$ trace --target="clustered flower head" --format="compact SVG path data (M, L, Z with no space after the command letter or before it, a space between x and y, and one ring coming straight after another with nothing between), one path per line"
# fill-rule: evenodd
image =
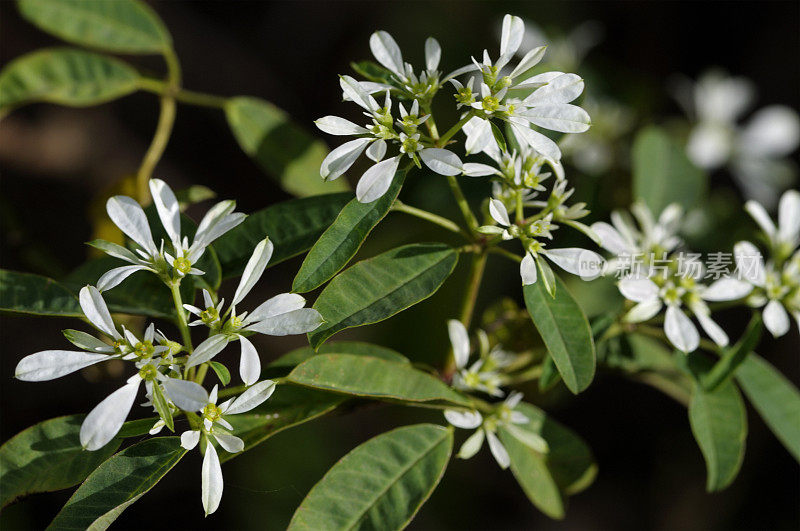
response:
M481 163L463 162L451 146L453 137L462 127L466 135L466 155L479 153L487 149L500 123L509 125L517 143L527 150L534 150L556 164L561 156L557 143L532 127L565 133L585 132L591 121L584 110L570 103L582 94L584 85L580 76L560 72L530 73L543 57L546 47L542 46L528 52L510 72L503 70L520 48L525 28L520 17L505 15L499 57L495 62L485 50L482 61L475 60L441 78L438 70L442 49L435 39L429 38L425 43L426 69L417 76L412 66L404 62L400 48L386 31L378 31L370 38L370 47L376 59L385 70L384 76L361 82L347 75L339 77L344 97L360 106L369 122L362 126L342 117L326 116L315 122L325 133L357 137L333 150L321 164L320 173L325 180L336 179L345 173L364 152L373 163L362 175L356 189L357 200L367 203L376 200L387 191L404 157L408 157L418 167L424 166L436 173L451 177L461 175L478 176L489 175ZM448 80L456 88L455 105L464 112L460 121L448 133L440 134L431 109L434 97ZM465 74L480 76L478 82L473 76L464 84L455 78ZM400 101L393 111L393 97ZM396 155L387 157L389 150Z
M264 402L275 390L275 383L268 380L259 381L261 366L257 350L247 336L256 333L277 336L308 333L324 322L318 311L305 307L305 299L297 294L286 293L270 298L250 312L237 312L237 307L261 277L273 252L273 244L266 238L257 244L245 268L230 305L224 310L224 300L216 301L216 294L203 290L205 310L189 304L175 311L187 311L200 317L192 325L206 325L210 336L192 351L191 345L171 340L151 323L140 337L123 326L116 325L100 290L112 289L136 271L148 271L176 290L185 275L204 275L194 266L213 241L242 222L246 215L233 212L235 203L225 200L212 207L200 223L191 244L186 236L182 237L179 204L173 191L163 181L152 179L150 188L157 213L170 240L171 251L166 251L164 241L156 247L144 208L128 196L116 196L108 201L107 210L112 220L132 242L130 248L100 240L90 244L133 264L113 269L101 276L97 287L89 285L80 290L79 301L84 316L101 334L100 338L82 331L65 330L65 337L80 350L46 350L24 357L16 367L15 376L22 381L45 381L54 379L104 361L119 360L127 362L133 373L123 386L99 403L86 417L80 429L80 441L85 450L98 450L110 442L120 431L144 383L146 400L142 406L154 409L159 417L149 432L156 435L165 427L174 432L174 416L201 412L199 424L181 436L182 445L189 450L201 440L205 455L202 472L202 501L207 515L216 510L222 493L222 475L215 444L232 453L244 450L244 442L229 432L233 429L224 417L249 411ZM208 362L233 339L241 342L240 375L246 388L242 394L216 407L217 387L209 394L194 378L196 367Z

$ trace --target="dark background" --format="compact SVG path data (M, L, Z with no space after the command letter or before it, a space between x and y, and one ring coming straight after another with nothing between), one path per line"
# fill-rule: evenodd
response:
M171 2L151 2L171 30L188 89L224 95L255 95L274 102L310 129L318 116L352 111L341 103L336 74L349 72L348 61L369 58L368 37L376 28L392 32L410 62L421 65L424 38L433 34L443 45L442 71L461 66L485 47L496 54L499 20L506 11L531 19L553 34L595 19L605 27L605 37L579 70L595 88L632 107L641 124L663 122L681 112L665 89L676 72L694 77L713 64L754 80L759 90L758 106L777 102L800 108L800 5L796 2L277 2ZM800 524L798 466L751 409L747 456L737 481L723 493L705 494L705 466L690 433L685 409L654 390L616 377L601 375L588 391L575 398L557 391L545 406L555 417L584 436L596 454L601 471L590 489L572 498L564 522L553 522L533 508L508 472L501 472L485 449L469 462L453 460L439 488L410 526L417 529L797 529ZM59 277L85 260L93 198L135 171L155 128L158 101L150 94L137 94L106 105L82 110L36 105L19 110L0 123L2 267ZM437 414L382 405L341 417L327 417L278 435L225 467L225 493L219 512L204 520L200 500L200 454L193 451L155 488L121 516L114 525L119 529L174 528L283 528L307 491L336 460L356 445L389 428L419 421L442 422ZM88 411L122 381L102 374L77 374L52 382L36 384L13 381L13 367L22 356L42 349L67 347L59 331L75 324L70 321L3 317L0 329L0 439L5 440L31 424L56 416ZM238 202L246 213L289 198L240 151L219 110L180 106L173 136L155 174L177 188L199 182ZM443 316L454 316L465 264L432 299L389 321L348 334L397 348L414 359L438 362L447 350ZM20 19L10 1L0 2L0 63L56 41ZM1 528L44 528L71 492L34 495L0 514ZM446 236L408 218L393 217L379 227L360 255L367 256L413 239L436 240ZM798 379L798 335L795 327L780 343L765 338L758 351L797 383ZM432 175L407 182L403 200L447 213L445 182ZM518 281L512 265L492 260L479 308L506 294L518 294ZM297 258L267 271L253 299L288 290L300 262ZM264 359L272 359L301 344L304 338L261 338L257 345ZM616 177L603 182L620 189L613 204L597 204L596 211L625 204L627 180ZM733 337L744 324L746 316L725 314L722 322ZM157 58L134 58L135 63L158 72L163 68ZM717 191L732 186L722 171L712 176ZM717 249L730 248L728 235L719 233ZM735 224L752 228L743 213ZM567 172L579 184L583 176ZM238 357L227 353L234 368Z

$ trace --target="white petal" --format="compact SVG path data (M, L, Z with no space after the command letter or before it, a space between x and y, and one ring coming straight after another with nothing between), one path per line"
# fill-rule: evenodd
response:
M200 435L200 430L194 430L192 431L186 431L181 434L181 446L187 450L191 450L198 444Z
M800 119L795 111L788 107L780 105L772 105L755 112L741 134L740 144L743 151L751 156L767 158L775 158L787 156L795 150L800 142Z
M379 63L400 77L404 77L404 65L401 50L390 34L385 31L377 31L371 35L369 43L371 51Z
M532 130L526 123L510 122L515 135L520 143L527 145L549 158L557 161L561 159L561 152L557 144L552 140L539 132Z
M92 324L100 330L115 339L121 339L122 337L116 329L106 304L99 291L94 286L86 286L79 292L79 301L83 312Z
M780 337L788 332L790 325L789 317L781 302L774 300L770 300L763 310L763 320L766 327L774 337Z
M441 56L441 46L435 38L430 37L426 39L425 46L426 69L430 71L434 71L438 69Z
M484 430L479 429L465 441L461 447L457 456L462 459L468 459L474 456L480 449L484 440Z
M745 297L752 291L753 287L749 282L733 278L722 278L715 281L702 292L701 296L704 300L711 301L725 301L736 300Z
M658 296L659 288L656 284L649 279L645 278L624 278L620 280L618 287L621 293L626 299L636 302L642 302L654 299Z
M198 384L192 381L168 378L161 384L166 394L179 409L192 412L201 410L209 401L209 396L206 390Z
M535 259L527 252L520 263L520 273L523 285L529 285L535 283L537 280L538 274Z
M490 450L498 464L502 469L506 469L510 464L510 459L507 451L495 434L491 432L486 433Z
M722 328L710 317L708 309L705 304L697 304L692 306L692 311L697 318L701 326L706 333L718 346L723 347L727 346L729 343L729 338Z
M675 306L668 306L666 312L664 326L665 333L672 344L678 349L686 353L692 352L698 348L699 344L699 334L695 326L682 310Z
M462 368L466 366L469 357L470 347L470 343L468 333L463 324L459 320L451 319L447 321L448 333L452 347L457 368Z
M146 270L150 268L139 265L130 265L128 266L123 266L112 269L101 276L97 283L97 289L102 292L114 288L134 273L141 270Z
M547 47L545 46L539 46L526 53L514 69L509 75L512 79L525 72L540 62L544 55Z
M497 142L495 141L490 122L480 118L474 117L465 124L463 130L467 138L465 144L465 150L467 155L480 152L492 148L496 149Z
M533 124L543 128L555 131L567 133L580 133L588 130L591 122L589 115L581 108L577 106L568 104L542 104L517 114L526 118Z
M547 258L566 271L572 274L578 275L582 278L587 280L596 278L602 272L604 261L600 255L592 251L579 248L563 248L559 249L544 250L543 253Z
M696 165L706 169L715 169L726 163L730 156L733 148L731 130L727 125L716 123L701 123L692 130L688 139L686 148L688 156Z
M240 373L243 382L247 385L251 385L255 383L260 376L261 370L260 358L254 345L244 336L238 336L241 344Z
M646 321L658 314L662 307L662 303L660 299L654 297L653 299L644 301L637 304L623 317L623 322L637 323Z
M125 247L108 241L98 239L87 243L88 245L101 250L109 255L134 264L139 264L141 261L135 254Z
M210 360L227 346L229 339L225 334L215 334L202 342L192 353L187 360L185 368L190 368Z
M766 211L763 206L756 202L751 200L746 202L745 209L753 218L770 239L774 239L777 231L773 222L769 215Z
M101 448L111 441L119 431L128 415L136 397L141 379L136 379L132 382L127 384L114 392L97 405L87 416L81 426L80 433L80 442L85 449L94 451Z
M222 472L217 452L213 445L209 442L206 446L206 451L202 466L202 501L206 516L216 511L221 500L223 489L223 481Z
M400 161L400 157L396 156L375 164L364 172L357 185L356 196L359 202L364 203L371 203L384 195L389 188L396 173Z
M305 306L306 301L301 295L293 293L284 293L275 296L269 299L260 305L247 316L246 322L254 322L302 308Z
M792 244L796 242L800 233L800 192L793 190L789 190L782 195L779 205L778 234L780 241Z
M248 326L247 329L267 335L280 336L308 333L319 327L325 321L317 310L310 308L303 308L278 315L270 317Z
M446 149L440 148L426 148L421 151L420 156L427 167L433 171L441 175L450 176L460 175L463 171L463 163L457 155Z
M326 180L334 180L346 172L358 158L371 140L370 138L358 138L341 145L330 152L323 161L320 168L320 175Z
M744 280L758 286L764 286L766 276L763 258L759 250L752 243L745 241L734 244L734 257L736 265L736 270L737 278Z
M244 443L242 439L233 435L224 433L219 433L215 432L213 435L219 443L221 447L230 453L238 453L244 450Z
M114 196L108 200L106 206L108 215L117 227L150 254L155 255L159 253L154 243L147 218L141 206L131 198L126 196Z
M328 115L315 121L316 126L321 130L326 133L334 135L350 135L365 134L369 132L366 128L360 126L350 121L340 117Z
M523 20L519 17L508 14L503 18L502 28L500 52L501 57L509 58L515 55L521 44L524 34L525 28Z
M627 241L616 229L607 223L603 222L596 222L590 226L600 239L600 243L602 247L616 255L621 255L631 253L633 249Z
M478 163L464 163L463 168L463 174L467 176L474 177L478 177L498 174L499 173L497 169L493 167L486 164Z
M567 73L555 77L544 86L536 90L529 96L525 98L524 104L531 105L568 103L580 96L584 89L584 81L577 74Z
M224 412L225 415L241 414L251 410L258 406L268 399L273 393L276 387L274 382L270 380L265 380L250 387L235 399L228 408Z
M159 179L151 179L149 183L150 191L160 219L165 230L173 243L178 245L180 241L180 209L178 201L171 188L163 181Z
M75 351L53 350L47 350L28 355L19 362L15 370L15 378L24 381L45 381L54 379L106 360L112 357L102 354Z
M360 83L350 76L345 75L340 77L340 85L345 95L357 104L371 113L377 111L378 105L374 98L368 94Z
M386 154L387 148L387 143L383 140L378 140L374 142L367 148L366 153L367 157L376 162L380 162Z
M492 218L502 226L509 227L511 224L507 210L504 204L500 200L496 199L491 199L489 205L489 211Z
M477 411L460 411L448 409L444 411L444 415L447 421L453 426L464 429L474 429L481 425L483 420L481 414Z
M258 281L262 275L273 253L274 247L268 237L258 243L247 263L236 290L231 306L234 306L244 298Z
M539 88L549 83L557 77L564 75L564 72L556 71L551 71L535 75L514 86L514 88Z

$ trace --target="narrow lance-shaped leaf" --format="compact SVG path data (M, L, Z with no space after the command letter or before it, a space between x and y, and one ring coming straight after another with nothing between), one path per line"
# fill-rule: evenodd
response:
M274 265L309 250L323 233L334 221L342 209L354 196L350 193L336 193L286 201L263 209L249 215L243 223L222 236L213 244L221 264L224 278L228 278L241 274L255 246L267 236L275 247L269 266Z
M377 200L370 203L362 203L355 199L351 200L342 210L334 222L323 234L310 250L293 282L292 291L300 293L311 291L326 282L342 269L353 257L374 227L386 216L399 193L405 178L405 172L401 171L397 173L388 191Z
M77 299L69 289L52 279L39 275L0 270L0 312L63 317L82 317L83 314Z
M455 391L438 379L407 364L403 364L376 358L346 354L323 354L311 358L296 367L287 378L290 382L323 390L332 391L351 395L408 402L435 403L446 403L469 407L470 403L468 399Z
M427 243L406 245L386 252L373 258L359 262L338 275L327 285L314 304L314 308L320 312L326 322L314 331L308 334L311 345L316 348L332 335L346 328L379 322L431 296L441 285L451 273L459 257L454 249L444 244Z
M19 57L5 66L0 74L0 117L16 106L37 102L45 102L78 107L97 105L130 94L138 89L139 74L129 65L118 59L87 51L67 48L53 48L40 50Z
M159 437L149 439L128 448L110 458L100 465L81 485L63 507L48 528L53 530L66 529L83 529L102 530L107 528L123 511L151 489L183 456L187 451L180 446L180 437Z
M276 179L284 190L298 196L307 196L347 190L348 186L345 178L325 183L319 173L320 166L328 152L324 142L316 139L308 132L292 122L286 113L269 102L254 97L236 97L228 100L225 105L225 111L229 125L243 151L253 158L267 174Z
M731 381L725 381L713 391L704 390L701 384L696 385L689 407L689 418L692 431L706 461L707 475L707 490L710 492L722 490L732 482L738 473L744 456L744 448L747 432L746 409L738 390Z
M747 397L775 435L795 458L800 463L800 391L784 376L767 361L752 352L739 367L736 373L736 379Z
M245 442L245 451L250 450L270 437L284 430L315 419L332 411L347 399L339 394L325 392L313 389L288 385L279 385L270 399L250 412L225 417L234 428L233 433ZM242 453L232 454L220 449L219 455L222 462L232 459Z
M551 297L543 283L539 282L524 286L523 291L527 309L567 387L576 394L587 388L594 377L596 361L595 350L591 331L587 320L580 307L559 278L555 276L556 286L555 297Z
M138 54L159 53L171 48L171 39L163 23L155 13L146 3L138 0L116 0L112 2L77 0L18 0L19 12L24 18L41 29L62 39L80 45L119 53Z
M281 376L299 364L314 356L324 354L349 354L359 356L367 356L378 358L397 363L411 363L405 356L389 348L364 342L344 341L338 341L324 344L315 351L311 346L301 347L289 352L269 364L265 370L269 372L268 377Z
M724 381L732 376L740 365L753 350L757 345L760 339L762 327L762 323L760 313L755 313L741 339L734 346L723 349L722 355L720 359L711 369L703 380L703 384L707 390L712 391Z
M400 529L405 528L435 488L443 475L451 453L453 441L452 430L431 424L421 424L396 429L378 436L357 447L338 462L312 489L297 509L289 525L289 530L368 529Z
M86 415L73 415L51 419L37 424L19 433L4 443L0 449L0 508L22 496L33 493L54 491L71 487L81 482L96 468L116 451L120 444L119 440L113 441L98 451L90 452L83 449L79 439L80 426Z
M707 186L707 176L705 172L693 165L688 158L684 148L673 140L665 130L651 126L638 133L634 142L632 150L633 192L634 197L643 199L653 212L659 213L668 205L676 201L687 210L696 205L705 193Z

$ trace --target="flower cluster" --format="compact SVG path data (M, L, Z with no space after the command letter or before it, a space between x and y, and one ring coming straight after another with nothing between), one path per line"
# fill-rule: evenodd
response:
M200 318L191 325L206 325L210 336L193 350L186 329L183 343L171 340L151 323L140 337L128 329L116 325L101 292L112 289L136 271L147 271L156 275L176 293L185 275L204 275L195 266L211 243L244 220L244 214L234 213L234 201L223 201L214 206L201 221L190 245L188 236L182 236L179 204L173 191L163 181L152 179L150 189L158 216L170 241L171 251L167 251L163 240L156 246L145 210L137 202L124 195L108 200L107 209L112 220L132 241L131 248L100 240L90 244L133 264L112 269L100 277L97 286L86 286L79 292L79 303L85 318L102 334L100 338L79 330L65 330L65 337L80 350L46 350L24 357L16 366L15 377L25 381L44 381L58 378L103 361L118 360L128 362L134 371L125 384L102 401L87 415L80 429L80 442L86 450L98 450L107 444L119 433L143 384L147 401L142 405L154 409L159 416L149 433L156 434L165 427L174 432L174 418L183 412L191 419L196 412L203 414L196 427L181 436L183 447L192 448L202 439L205 453L202 474L202 500L207 515L217 509L222 491L222 475L214 443L231 453L243 451L244 443L230 432L233 428L223 417L249 411L265 401L275 389L275 383L269 380L259 381L261 366L257 350L247 336L256 333L276 336L311 332L323 322L320 313L307 307L302 296L288 293L278 295L262 303L251 312L237 312L236 305L244 299L261 277L273 252L273 245L267 237L256 246L245 268L231 303L223 313L224 300L217 301L215 293L203 290L205 310L189 304L175 308L184 318L186 310ZM241 342L240 375L247 389L240 395L216 407L217 387L209 394L201 385L206 370L195 372L197 367L206 364L233 339Z

